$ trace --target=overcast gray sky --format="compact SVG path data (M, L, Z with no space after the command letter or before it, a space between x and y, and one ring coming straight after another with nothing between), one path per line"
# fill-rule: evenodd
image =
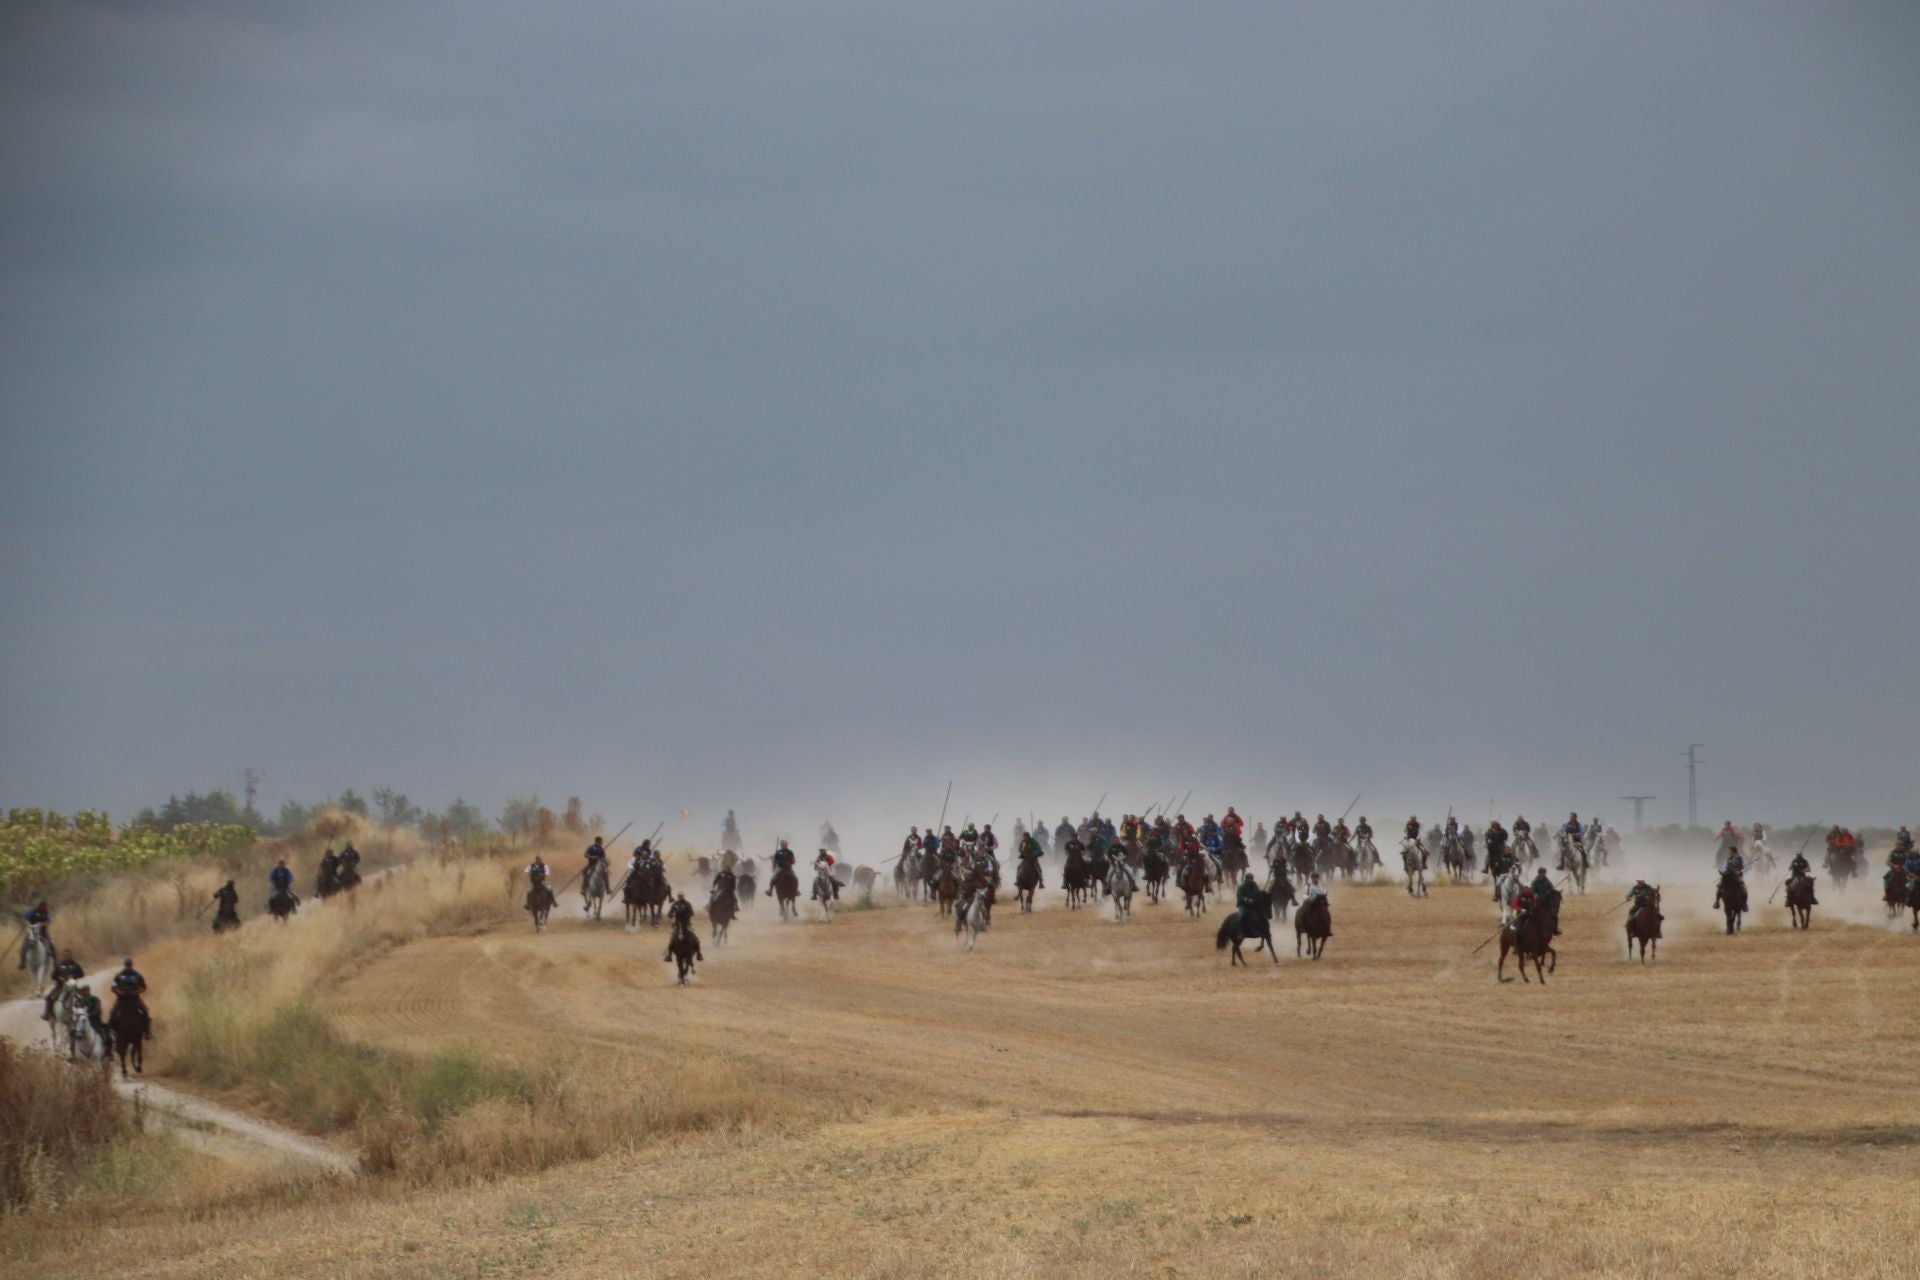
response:
M265 766L264 804L390 781L427 804L577 791L612 818L690 807L703 834L729 803L762 828L833 814L847 830L932 818L950 776L958 812L1125 808L1195 786L1194 808L1338 808L1364 788L1379 812L1516 805L1627 816L1624 792L1663 794L1649 817L1684 817L1684 746L1703 740L1703 818L1914 819L1920 359L1920 21L1906 4L355 4L182 3L9 4L0 18L0 539L0 802L131 808Z

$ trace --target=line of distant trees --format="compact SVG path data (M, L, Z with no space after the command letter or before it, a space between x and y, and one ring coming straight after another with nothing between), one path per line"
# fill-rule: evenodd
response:
M478 807L457 796L440 812L424 811L404 793L390 786L375 787L368 799L352 788L309 804L287 799L271 819L244 805L226 788L170 795L164 805L139 811L133 822L164 832L191 825L235 825L249 827L262 836L287 836L305 829L315 817L334 809L375 822L388 831L414 827L431 842L466 841L495 832L511 837L532 836L547 838L563 832L575 835L587 834L603 825L599 815L586 816L580 796L569 797L563 810L557 813L534 793L512 796L493 823Z

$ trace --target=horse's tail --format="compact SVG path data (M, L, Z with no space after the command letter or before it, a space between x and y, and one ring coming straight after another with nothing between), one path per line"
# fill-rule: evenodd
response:
M1230 942L1230 932L1234 917L1228 914L1223 920L1216 934L1216 950L1223 950L1227 948Z

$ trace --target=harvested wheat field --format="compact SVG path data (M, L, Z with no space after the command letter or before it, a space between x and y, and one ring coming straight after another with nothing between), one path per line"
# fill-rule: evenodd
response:
M571 898L543 936L503 912L491 923L386 949L322 985L324 1009L354 1044L410 1056L463 1046L504 1069L564 1078L596 1108L632 1127L631 1099L647 1097L650 1118L586 1162L447 1185L370 1177L299 1200L214 1208L204 1223L134 1214L119 1233L130 1274L216 1276L682 1275L1287 1276L1912 1276L1920 1237L1908 1211L1920 1174L1920 1128L1890 1103L1917 1047L1920 938L1883 922L1856 889L1848 924L1827 910L1805 934L1763 906L1744 935L1725 938L1704 889L1668 888L1666 940L1655 965L1623 962L1616 888L1567 900L1559 968L1546 987L1494 983L1487 889L1438 885L1424 902L1384 884L1335 888L1335 936L1320 962L1254 955L1251 969L1230 969L1212 942L1221 907L1196 922L1175 906L1139 907L1132 925L1048 902L1031 916L1004 902L975 954L961 953L928 906L892 903L784 925L763 898L685 988L675 987L657 933L579 921ZM503 1102L462 1113L439 1138L440 1161L549 1140L528 1130L552 1122ZM19 1239L21 1263L61 1245L51 1226Z

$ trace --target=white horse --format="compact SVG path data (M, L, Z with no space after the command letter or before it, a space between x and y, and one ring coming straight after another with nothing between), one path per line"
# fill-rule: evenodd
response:
M1136 888L1134 877L1124 858L1116 857L1111 861L1105 883L1106 890L1113 903L1115 922L1131 920L1131 900Z
M72 983L62 983L56 990L52 1003L49 1030L52 1051L56 1052L70 1040L73 1022L76 1015L76 986Z
M812 898L820 903L825 922L832 922L835 911L835 892L834 883L825 871L818 871L811 892Z
M111 1055L111 1048L76 1005L70 1012L70 1020L68 1032L68 1051L70 1060L76 1058L107 1063Z
M1427 897L1427 888L1424 872L1428 853L1416 838L1409 836L1403 839L1401 850L1404 870L1408 878L1407 890L1410 896Z
M583 913L589 914L594 920L600 920L605 900L609 895L608 871L604 860L597 859L590 862L582 877Z
M1504 926L1511 923L1514 913L1511 903L1525 883L1518 864L1516 864L1496 878L1494 885L1494 895L1498 908L1500 923Z
M956 935L968 951L975 950L978 936L989 928L987 897L987 892L982 890L974 893L964 912L956 912Z
M1530 832L1520 832L1515 837L1513 843L1513 853L1516 863L1530 865L1538 860L1538 848Z
M1576 893L1585 894L1588 868L1587 852L1583 843L1565 831L1558 836L1559 848L1558 869L1572 873Z
M33 986L33 994L37 996L45 994L55 962L52 948L42 923L33 923L28 929L21 945L24 966L30 973Z
M1356 857L1356 875L1363 880L1371 880L1375 869L1380 866L1382 861L1371 836L1362 835L1354 842L1353 847Z

